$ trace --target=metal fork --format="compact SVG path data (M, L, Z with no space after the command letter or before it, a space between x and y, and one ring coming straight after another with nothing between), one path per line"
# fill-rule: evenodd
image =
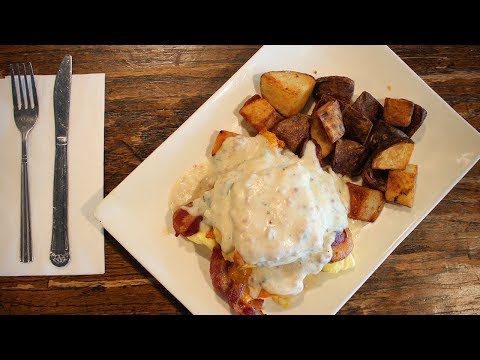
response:
M18 97L20 97L21 104L20 108L17 99L17 91L14 65L10 63L10 68L12 91L14 114L15 123L21 134L22 138L21 175L21 228L20 261L25 263L33 261L32 254L32 248L30 218L30 206L28 176L28 158L27 143L29 132L34 126L38 117L39 109L33 70L31 63L28 63L30 71L30 85L27 80L27 73L25 63L22 63L23 71L24 84L22 87L22 79L20 65L16 63L18 86L19 90ZM30 98L30 92L32 93L33 101L33 107ZM24 94L23 86L26 88Z

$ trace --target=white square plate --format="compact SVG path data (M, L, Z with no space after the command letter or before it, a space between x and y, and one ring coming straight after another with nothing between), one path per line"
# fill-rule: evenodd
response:
M363 228L357 239L354 252L357 264L353 270L335 275L323 273L320 285L308 290L299 303L286 310L266 302L265 311L270 314L335 314L385 259L477 161L480 155L480 135L427 85L397 56L387 46L264 46L181 126L104 199L96 211L96 216L107 230L157 279L194 314L230 314L227 303L215 294L210 280L208 255L193 244L172 234L169 206L170 190L179 177L194 164L206 161L207 153L216 132L221 129L242 132L238 110L248 97L259 92L259 76L268 70L294 70L311 74L315 77L330 75L345 75L355 80L355 98L365 89L382 102L385 97L407 98L427 109L428 117L413 138L417 145L410 162L419 165L415 203L412 209L388 204L376 222Z

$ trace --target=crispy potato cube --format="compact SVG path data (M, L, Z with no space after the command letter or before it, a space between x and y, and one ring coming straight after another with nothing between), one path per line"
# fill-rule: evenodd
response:
M363 115L375 124L382 118L383 114L383 107L371 94L364 90L355 101L352 105L352 108L356 109Z
M309 138L310 130L310 117L304 114L298 114L283 120L274 126L270 131L275 134L277 138L284 142L287 148L291 150L294 153L298 155L302 149L303 143Z
M277 138L277 136L273 133L267 130L263 130L260 130L259 134L267 139L267 140L272 147L277 148L283 148L285 147L285 143L281 140Z
M410 100L400 99L385 98L383 118L389 124L394 126L405 127L409 126L411 122L414 104Z
M311 94L315 85L315 79L311 76L307 74L291 71L272 71L263 74L260 79L260 88L262 96L281 114L286 117L292 116L298 113L303 109Z
M312 120L310 131L310 135L311 139L315 142L315 144L321 146L321 159L323 159L329 155L332 151L334 147L333 143L330 140L327 135L323 126L318 118L314 117Z
M345 129L345 137L358 142L363 145L365 144L371 131L373 124L369 119L364 116L357 110L350 106L344 109L342 116Z
M375 154L372 159L372 169L384 169L382 170L391 169L396 169L401 170L405 168L409 162L411 156L413 152L415 145L414 143L403 142L391 146Z
M220 130L218 134L212 147L211 154L213 156L216 154L221 147L223 143L227 138L239 135L241 135L236 133L224 130Z
M355 84L353 80L347 77L341 76L328 76L324 77L321 77L316 80L314 91L314 96L316 99L320 99L322 94L326 94L331 96L337 99L340 99L348 104L350 103L353 95L354 89Z
M268 130L284 118L280 115L269 102L258 95L254 95L249 99L245 102L244 106L240 109L240 113L248 123L252 125L258 132L263 129Z
M350 195L350 208L348 216L350 218L364 221L373 222L377 219L385 204L385 199L384 194L380 191L361 186L351 183L347 183Z
M411 208L413 205L415 191L417 172L417 165L412 164L408 164L404 170L393 170L389 171L386 191L385 196L387 201L403 205Z
M405 128L402 129L405 133L407 136L412 137L414 133L418 130L423 123L427 115L427 111L422 107L420 105L414 104L413 112L411 122L409 126Z
M342 119L342 114L340 110L339 102L336 99L335 101L331 101L325 104L314 113L314 117L317 117L321 122L327 135L330 140L333 144L343 136L345 132L345 128Z
M336 98L330 95L326 94L322 94L316 103L312 112L312 115L322 106L331 101L335 101L336 100L338 101L340 106L340 110L343 112L345 108L348 104L340 99L336 99Z
M362 145L354 141L346 139L339 139L335 145L335 149L333 157L332 168L334 172L350 176L353 174L358 172L358 167L362 165L360 163L366 148Z

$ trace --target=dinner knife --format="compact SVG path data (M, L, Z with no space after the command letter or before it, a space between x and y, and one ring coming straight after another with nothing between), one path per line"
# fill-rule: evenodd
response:
M63 60L56 76L54 88L54 107L55 129L55 155L54 176L53 199L53 220L50 259L53 264L58 267L64 266L70 261L68 230L68 168L67 164L68 136L69 118L71 87L72 73L72 56L66 55Z

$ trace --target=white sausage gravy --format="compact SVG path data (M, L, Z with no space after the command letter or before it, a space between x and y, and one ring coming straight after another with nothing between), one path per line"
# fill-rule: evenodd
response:
M333 172L326 172L321 167L315 153L315 146L310 140L306 145L303 158L299 158L290 151L272 147L262 135L253 137L239 136L227 138L216 155L212 157L207 171L203 168L202 188L209 188L194 199L192 207L183 206L191 215L203 215L201 229L211 226L219 230L222 239L217 239L224 253L229 254L236 250L247 263L254 266L249 281L252 296L262 288L273 294L292 295L300 293L304 287L303 280L308 274L317 274L332 257L331 245L337 233L348 227L347 211L348 201L348 190ZM181 184L174 187L174 192L180 192ZM187 199L183 190L183 202Z

